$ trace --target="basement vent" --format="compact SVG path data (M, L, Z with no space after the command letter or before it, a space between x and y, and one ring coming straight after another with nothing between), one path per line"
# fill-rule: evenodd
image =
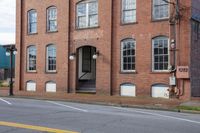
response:
M121 96L134 97L136 96L136 89L135 85L131 84L124 84L120 86L120 94Z

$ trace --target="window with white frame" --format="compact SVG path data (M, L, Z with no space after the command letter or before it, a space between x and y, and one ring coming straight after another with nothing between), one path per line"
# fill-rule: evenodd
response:
M122 23L131 23L136 22L136 0L122 0Z
M57 8L54 6L50 7L47 9L47 31L52 32L53 31L57 31Z
M153 19L157 20L158 19L164 19L169 17L169 3L165 2L167 1L161 0L153 0Z
M152 61L153 61L152 65L153 67L153 71L168 71L169 63L169 41L167 37L158 37L154 39L153 38L152 44L153 42L152 51L153 57Z
M32 71L36 71L36 47L34 46L29 46L27 50L27 58L28 56L27 61L27 71L31 72Z
M83 28L94 27L98 26L98 0L88 0L81 2L77 4L77 28Z
M37 33L37 14L36 10L33 9L33 10L28 11L28 33L30 34Z
M47 61L46 66L47 64L46 68L48 72L56 72L56 49L55 45L51 44L47 46Z
M135 40L131 39L126 39L122 41L121 44L121 71L124 72L131 72L135 71L135 49L136 45L135 47L136 44Z

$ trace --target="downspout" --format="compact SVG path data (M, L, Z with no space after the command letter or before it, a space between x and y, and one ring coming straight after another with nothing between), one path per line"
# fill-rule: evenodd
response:
M69 86L70 82L69 80L70 74L70 61L68 55L69 57L70 49L70 29L71 29L70 25L71 15L70 9L71 5L70 7L71 2L70 1L72 0L67 0L69 1L68 6L68 54L67 52L68 56L67 54L68 66L68 77L67 81L68 79L67 83L68 81L67 89L67 93L70 93L70 84Z
M113 68L112 70L113 66L113 61L112 63L113 59L113 44L114 40L113 42L114 38L113 32L114 34L113 29L114 31L114 0L111 0L112 3L111 4L112 8L111 6L111 66L110 77L111 75L110 80L110 93L111 97L113 94L113 90L112 86L113 88L112 82L113 84L113 78L112 80L113 74L112 76L113 72Z
M23 90L22 89L21 87L23 83L22 82L22 75L21 77L22 73L22 70L23 72L22 67L22 62L21 64L22 60L22 44L23 36L22 38L23 26L22 28L23 24L22 25L23 21L23 14L22 16L23 10L23 2L24 4L23 0L20 0L20 34L19 32L20 36L20 40L19 44L20 42L19 47L20 47L19 58L20 65L19 68L20 66L19 71L20 69L19 76L19 91Z

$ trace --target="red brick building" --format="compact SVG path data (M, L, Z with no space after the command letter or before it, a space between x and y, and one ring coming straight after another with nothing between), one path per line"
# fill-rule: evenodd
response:
M144 0L146 1L137 0L43 0L39 2L35 0L17 0L17 26L16 45L18 50L16 70L15 92L29 92L37 94L44 93L83 93L81 92L93 93L97 95L145 96L160 97L166 98L178 96L180 98L187 99L200 96L200 68L199 55L200 33L200 0Z

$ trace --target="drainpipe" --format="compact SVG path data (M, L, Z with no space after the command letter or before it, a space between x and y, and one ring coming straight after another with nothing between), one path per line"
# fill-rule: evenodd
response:
M114 0L111 0L112 3L111 4L112 8L111 6L111 64L110 79L110 95L112 96L113 95L113 91L112 87L114 86L112 86L113 80L112 81L113 68L112 70L113 64L112 65L113 61L112 63L113 59L113 44L114 40L113 42L114 38L113 32L114 34L113 29L114 31Z
M71 5L70 7L71 2L70 1L72 0L67 0L69 1L68 4L69 4L68 7L68 45L67 43L68 47L68 53L67 53L69 56L70 50L70 29L71 29L70 25L71 15L70 9ZM68 56L67 56L68 64L68 79L67 84L68 82L67 89L67 93L70 93L70 84L69 86L70 82L69 80L70 74L70 61Z
M20 10L20 16L21 16L19 21L21 22L19 22L20 28L20 33L19 31L20 36L20 40L19 45L20 49L19 47L20 50L19 55L18 59L19 58L20 65L19 68L20 66L19 71L20 69L19 74L19 90L22 90L22 86L23 82L22 84L23 79L22 81L22 76L21 76L23 71L22 68L22 62L21 64L22 60L22 44L23 36L22 38L23 28L23 2L24 4L23 0L20 0L20 8L19 6Z

